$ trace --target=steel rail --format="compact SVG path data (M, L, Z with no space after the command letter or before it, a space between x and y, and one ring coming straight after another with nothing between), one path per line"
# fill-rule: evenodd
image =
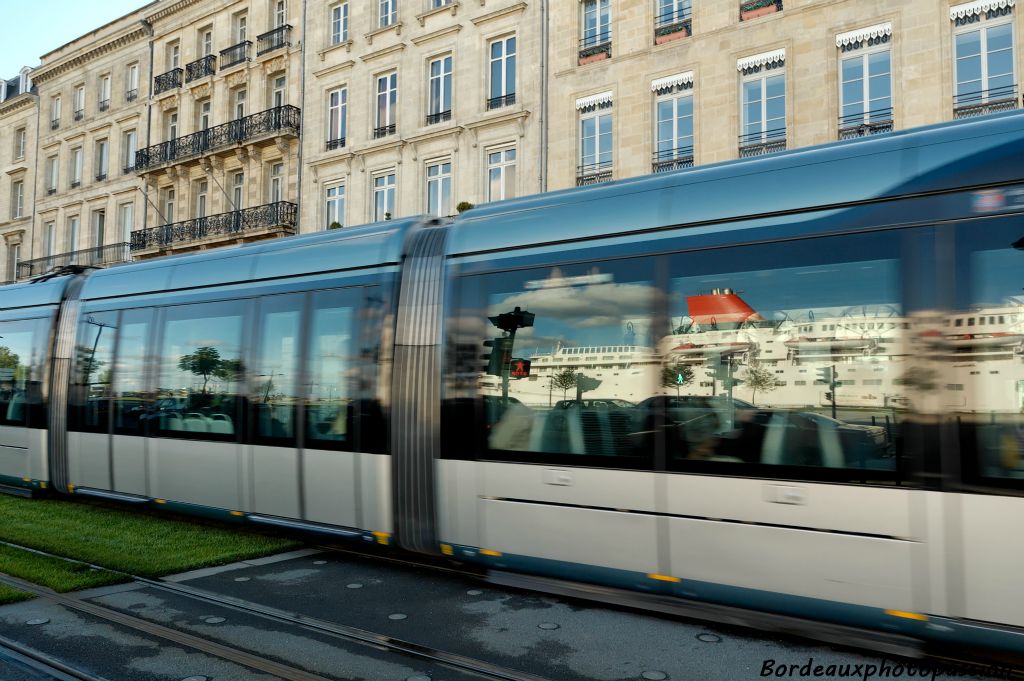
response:
M110 681L104 677L94 675L71 667L53 657L33 649L6 637L0 636L0 655L6 656L18 665L46 675L57 681Z

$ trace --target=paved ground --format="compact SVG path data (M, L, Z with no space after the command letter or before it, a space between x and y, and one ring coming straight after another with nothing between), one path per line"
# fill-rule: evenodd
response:
M761 678L766 659L785 664L837 665L836 679L845 665L883 665L882 659L814 645L595 606L491 586L464 575L339 553L294 555L278 562L260 561L180 576L179 583L327 622L367 630L558 681L630 681L648 679L731 681ZM332 679L461 681L475 677L364 644L345 641L290 625L284 625L228 607L200 604L184 596L136 584L96 590L88 594L90 601L175 629L265 656ZM68 664L85 665L93 673L114 680L177 680L196 675L214 681L269 678L220 660L153 640L38 600L0 608L0 634L42 651L58 653ZM8 675L0 656L0 679L34 679L39 677ZM26 621L48 619L44 624L26 625Z

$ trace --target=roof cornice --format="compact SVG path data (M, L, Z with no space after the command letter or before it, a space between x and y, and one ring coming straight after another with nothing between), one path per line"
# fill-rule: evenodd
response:
M30 92L26 92L18 95L7 100L0 104L0 116L5 116L34 104L38 99L36 95Z
M179 0L168 5L164 8L146 17L146 21L151 24L170 15L178 12L200 1L201 0Z
M152 33L148 25L140 22L130 30L93 48L77 53L62 61L52 64L38 67L32 71L31 78L37 84L41 84L55 77L87 63L99 57L147 37Z

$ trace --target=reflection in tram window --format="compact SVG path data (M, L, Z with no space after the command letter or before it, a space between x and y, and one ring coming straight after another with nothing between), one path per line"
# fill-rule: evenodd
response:
M45 320L32 320L0 322L0 426L22 426L45 427L45 418L42 412L42 378L44 350L42 346L47 336Z
M118 346L113 378L114 418L114 432L120 434L142 436L148 415L154 401L152 393L146 389L145 365L146 351L148 343L152 311L148 309L125 310L121 315L117 330Z
M966 327L949 329L925 339L929 358L943 376L943 385L934 387L944 412L955 416L961 431L960 451L964 459L963 478L969 484L1024 487L1024 320L1024 297L1024 251L1014 247L1024 235L1024 223L1016 219L1005 219L995 224L988 222L983 230L972 223L957 227L959 275L955 308L949 315L969 318ZM970 329L970 321L980 321Z
M110 403L114 348L117 329L117 313L113 312L85 313L80 321L73 358L74 362L70 383L69 402L71 406L69 428L82 432L107 433L109 426Z
M294 446L296 409L299 399L297 380L299 365L299 342L303 295L267 297L260 302L258 354L251 369L253 377L252 390L249 399L254 417L254 432L259 441L286 446Z
M242 321L237 302L166 307L159 379L152 417L155 428L163 434L182 436L197 439L235 439L239 385L245 373L240 353Z
M309 361L310 386L306 410L306 439L309 447L350 451L355 449L354 397L358 386L358 365L354 353L356 333L353 310L360 302L360 291L330 291L314 294L313 299Z
M643 401L636 408L648 430L662 426L669 465L681 470L704 470L710 461L716 471L728 474L732 463L738 474L773 474L761 466L856 470L853 478L892 482L896 478L899 425L907 404L899 378L909 365L903 343L897 260L887 259L899 242L885 235L859 235L672 256L670 260L669 333L659 338L657 349L667 379L677 378L669 394Z
M482 308L475 313L464 309L461 334L470 337L468 351L479 357L485 339L492 343L491 373L476 371L490 447L525 460L564 461L580 465L624 467L651 467L653 440L637 428L635 405L657 389L658 361L652 349L652 316L661 297L652 280L655 264L648 258L494 274L465 282L465 291L483 291Z

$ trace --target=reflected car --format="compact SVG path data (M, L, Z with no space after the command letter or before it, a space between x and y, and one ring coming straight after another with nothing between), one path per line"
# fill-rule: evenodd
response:
M560 400L554 404L553 409L567 409L573 407L577 407L585 409L631 409L635 407L635 404L626 400L611 398L605 399Z

